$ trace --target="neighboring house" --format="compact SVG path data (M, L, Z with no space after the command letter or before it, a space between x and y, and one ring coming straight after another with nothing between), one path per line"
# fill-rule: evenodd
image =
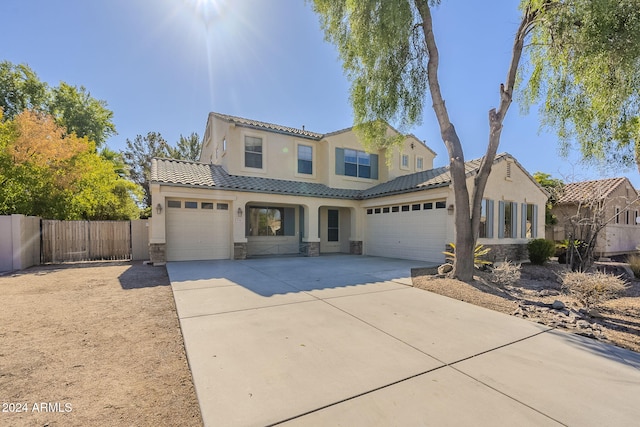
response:
M640 242L640 225L637 220L640 216L640 207L639 194L628 179L623 177L571 183L564 185L557 196L557 201L550 212L557 217L557 224L551 227L547 234L547 238L554 240L575 239L583 240L587 229L595 222L605 225L598 235L595 250L596 255L607 257L615 255L635 253Z
M454 241L454 199L448 167L433 169L434 152L412 134L388 154L384 149L367 154L352 128L322 134L211 112L207 122L200 162L153 159L151 173L151 188L153 209L150 234L151 258L153 262L214 259L242 259L253 256L302 253L308 256L339 252L442 262L447 243ZM497 156L489 179L483 204L483 220L479 242L494 248L494 258L523 258L527 240L544 235L544 210L547 194L511 155L503 154ZM480 161L467 161L468 185L472 186ZM389 126L388 135L399 134Z

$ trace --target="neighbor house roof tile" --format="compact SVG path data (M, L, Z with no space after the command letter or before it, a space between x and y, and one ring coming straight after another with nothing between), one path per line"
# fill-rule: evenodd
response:
M614 178L585 181L566 184L562 187L561 193L556 203L576 203L603 199L607 197L617 188L625 182L633 188L627 178L622 177Z

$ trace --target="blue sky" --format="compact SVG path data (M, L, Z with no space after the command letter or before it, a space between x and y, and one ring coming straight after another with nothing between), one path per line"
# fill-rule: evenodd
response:
M171 143L192 132L203 135L208 112L214 111L324 133L352 126L352 114L349 102L349 85L334 47L325 41L317 18L309 4L300 0L1 0L0 11L3 23L3 40L0 60L28 64L43 81L55 86L61 81L87 88L95 98L105 100L113 113L118 134L108 140L111 149L123 150L126 140L151 131L159 132ZM514 34L518 23L518 0L495 0L491 2L445 0L434 12L435 33L441 56L440 76L443 94L464 147L466 160L482 156L487 142L489 109L497 106L499 85L505 78ZM559 157L557 140L553 134L539 133L537 111L522 116L516 101L512 106L505 122L500 150L513 154L530 173L544 171L558 177L585 179L626 175L640 189L638 171L615 169L604 172L579 164L577 151L567 159ZM431 107L431 100L426 99L423 124L410 130L437 153L435 166L446 165L447 157Z

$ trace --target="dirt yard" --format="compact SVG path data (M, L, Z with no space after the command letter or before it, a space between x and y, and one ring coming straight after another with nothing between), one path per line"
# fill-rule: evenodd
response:
M11 275L0 276L0 293L2 300L0 321L0 426L87 426L91 425L126 426L201 426L202 422L190 372L187 363L172 294L165 268L126 262L110 262L36 267Z
M545 266L522 265L521 278L516 286L499 286L490 282L485 274L479 273L474 282L470 284L447 278L436 278L436 269L416 269L412 270L413 286L490 309L529 320L612 344L635 351L640 353L640 281L634 280L628 283L628 288L622 297L608 301L597 307L596 312L586 313L572 296L562 292L558 274L565 267L552 262ZM562 302L565 307L558 309L551 307L556 300Z

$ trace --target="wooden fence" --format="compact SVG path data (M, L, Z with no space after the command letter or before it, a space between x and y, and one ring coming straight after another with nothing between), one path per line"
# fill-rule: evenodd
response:
M72 221L42 220L42 244L41 251L43 263L54 263L76 261L109 260L127 260L132 258L131 227L131 221Z

